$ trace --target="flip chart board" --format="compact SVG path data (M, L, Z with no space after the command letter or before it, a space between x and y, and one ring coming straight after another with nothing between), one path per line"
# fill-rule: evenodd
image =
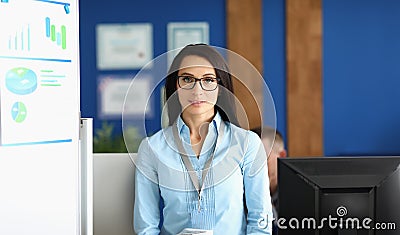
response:
M0 0L0 165L0 234L80 234L79 175L79 117L79 36L78 4L76 0L55 1L41 0Z

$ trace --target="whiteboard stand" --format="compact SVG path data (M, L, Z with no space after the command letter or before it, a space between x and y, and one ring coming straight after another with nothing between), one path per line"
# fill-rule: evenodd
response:
M93 235L93 118L80 118L80 141L81 163L81 168L80 172L81 176L81 185L80 216L81 228L80 235Z

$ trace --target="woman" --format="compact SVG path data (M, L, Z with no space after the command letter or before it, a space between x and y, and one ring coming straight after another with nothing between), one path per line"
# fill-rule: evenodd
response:
M176 234L187 228L206 230L215 234L271 234L272 212L267 167L265 163L266 155L261 140L255 133L238 127L235 113L232 80L227 66L222 56L213 48L205 44L187 45L180 51L172 63L165 83L169 122L169 126L141 142L135 162L136 166L134 222L135 231L139 234Z

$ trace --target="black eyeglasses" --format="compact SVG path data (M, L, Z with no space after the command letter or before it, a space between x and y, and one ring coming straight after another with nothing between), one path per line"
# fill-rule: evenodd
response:
M185 75L183 76L178 76L178 84L180 88L184 89L189 90L194 88L197 81L201 82L200 83L201 88L206 91L212 91L214 90L218 87L218 83L220 82L220 79L215 77L209 77L197 78L190 76Z

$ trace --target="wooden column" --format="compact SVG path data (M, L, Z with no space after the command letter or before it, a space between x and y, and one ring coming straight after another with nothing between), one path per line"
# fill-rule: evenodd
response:
M289 155L293 157L300 156L323 156L323 136L322 82L322 17L321 0L286 0L286 42L287 70L287 143Z
M246 112L245 114L238 108L239 121L244 128L253 128L261 126L262 122L263 98L263 84L261 75L263 62L262 57L262 0L251 0L247 1L239 0L226 0L227 27L227 49L239 54L251 63L256 69L251 70L250 67L245 65L241 59L237 56L228 55L228 62L230 66L232 74L238 79L234 79L234 87L236 95Z

